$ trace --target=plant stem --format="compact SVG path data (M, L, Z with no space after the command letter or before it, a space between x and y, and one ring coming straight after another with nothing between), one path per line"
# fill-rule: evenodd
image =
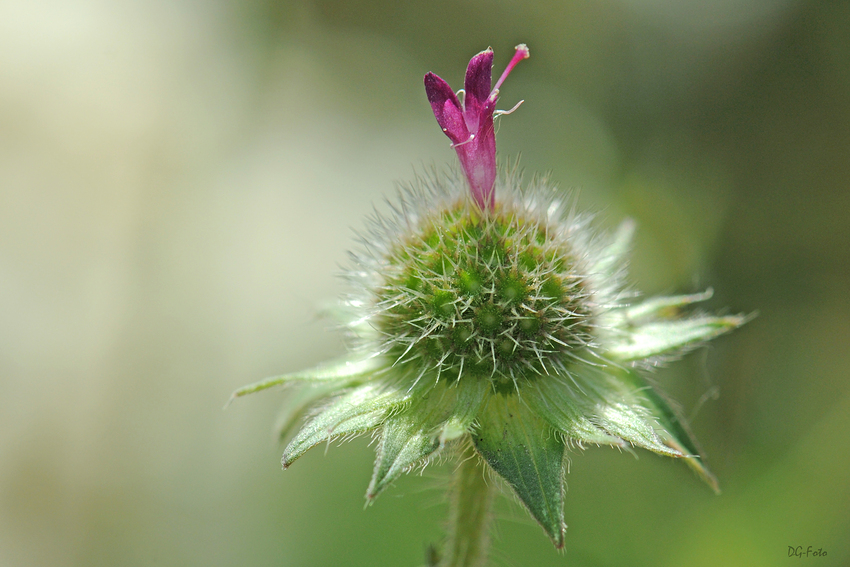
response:
M494 489L485 477L485 466L473 449L470 443L462 454L461 461L454 474L454 485L451 493L450 512L448 530L448 540L438 567L483 567L486 563L490 541L489 530L494 493Z

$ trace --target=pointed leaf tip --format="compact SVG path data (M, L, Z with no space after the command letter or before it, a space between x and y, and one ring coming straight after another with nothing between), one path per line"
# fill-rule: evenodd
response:
M744 324L748 320L743 315L717 317L702 316L673 320L661 320L645 323L633 328L609 349L609 355L620 361L637 361L651 357L683 353L709 340L733 330Z
M566 527L563 510L564 498L564 459L565 445L560 436L554 434L549 426L513 396L496 395L492 398L479 417L479 427L473 435L474 446L494 471L507 481L530 513L538 522L558 549L563 547Z
M658 423L662 428L659 432L664 444L678 452L685 462L716 494L720 494L720 490L718 480L707 467L704 455L688 424L682 415L679 407L665 393L653 386L638 372L630 371L629 376L633 382L644 394L650 403L655 407L654 412L658 417Z
M384 363L377 357L370 357L360 360L351 360L347 358L332 360L318 365L313 368L283 375L271 377L238 389L232 393L226 407L236 398L278 386L290 383L326 383L335 382L341 386L363 378L378 370Z
M366 495L367 501L372 501L397 478L403 473L420 464L450 441L455 432L468 430L481 406L488 387L485 381L476 381L451 386L443 383L399 413L387 419L383 425L374 472Z
M405 394L396 390L383 391L381 384L371 383L358 387L339 397L323 408L301 428L285 449L281 463L285 469L315 445L344 435L357 435L378 427L394 409L405 402Z
M439 448L439 441L435 436L423 431L417 431L416 423L407 416L402 415L387 420L383 425L381 440L373 474L366 496L368 501L374 500L377 496L405 471L421 462Z

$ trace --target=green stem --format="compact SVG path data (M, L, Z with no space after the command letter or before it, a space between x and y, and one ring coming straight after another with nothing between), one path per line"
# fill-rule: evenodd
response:
M470 444L462 454L461 461L454 474L454 485L451 493L450 512L448 530L448 540L438 567L483 567L486 563L490 541L489 532L494 489L485 476L485 466Z

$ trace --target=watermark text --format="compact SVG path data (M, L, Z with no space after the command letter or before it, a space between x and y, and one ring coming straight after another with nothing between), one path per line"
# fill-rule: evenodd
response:
M799 558L810 557L827 557L827 552L821 548L816 549L812 546L808 546L807 548L803 548L803 546L788 546L788 557L795 557Z

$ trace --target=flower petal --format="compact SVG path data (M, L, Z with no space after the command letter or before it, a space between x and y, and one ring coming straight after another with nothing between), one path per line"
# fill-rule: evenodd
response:
M473 138L468 143L460 145L455 148L470 185L472 197L482 209L492 209L494 205L494 187L496 176L496 149L493 113L495 106L495 100L483 106L476 121L477 129Z
M468 129L472 132L477 131L482 109L491 93L493 59L494 55L492 49L488 48L474 56L470 61L467 68L464 85L464 113ZM492 111L490 115L492 121Z
M404 390L392 389L387 390L386 384L378 383L368 383L354 389L332 401L329 405L322 409L309 421L300 430L285 449L282 459L283 469L287 468L297 459L314 446L342 435L359 434L378 427L393 410L404 404L408 397Z
M424 77L424 83L428 100L432 107L436 119L443 131L451 140L455 144L468 141L470 134L464 119L464 114L456 95L448 84L438 76L429 72Z
M530 513L541 525L558 549L563 547L565 530L563 507L564 499L564 442L545 421L521 403L515 395L493 395L479 417L478 429L472 435L474 445L480 454L494 470L509 483Z

